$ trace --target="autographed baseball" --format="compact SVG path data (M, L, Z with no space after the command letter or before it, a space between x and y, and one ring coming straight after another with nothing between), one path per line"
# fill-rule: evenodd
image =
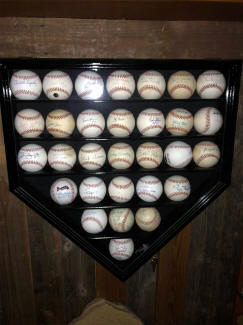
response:
M117 176L112 179L109 185L108 190L108 191L110 198L116 202L121 203L130 201L132 199L135 190L134 185L131 179L127 177L121 176Z
M104 165L106 159L106 155L105 151L102 146L96 143L88 143L84 145L80 148L80 149L78 157L80 164L82 167L88 170L96 170L100 168Z
M163 153L162 148L158 144L151 142L145 142L138 147L136 154L137 163L142 167L147 169L151 169L156 168L160 165L163 159Z
M198 79L197 80L197 92L201 98L206 99L214 99L218 98L222 95L225 90L226 86L226 81L224 76L221 72L214 70L208 70L199 75Z
M137 183L136 188L136 192L139 198L144 201L149 202L154 202L158 200L161 197L163 190L162 184L159 178L156 177L151 175L147 175L140 178Z
M165 150L165 158L166 162L170 167L175 168L183 168L185 167L191 162L192 158L192 150L190 145L184 142L180 141L174 141L167 146Z
M101 202L104 198L106 194L106 186L103 180L97 177L88 177L83 180L80 185L79 191L81 199L85 202L91 204L93 204Z
M19 135L20 135L25 138L30 138L37 137L44 131L45 123L43 118L41 114L37 111L33 109L23 109L16 114L14 122L15 128Z
M138 80L137 85L137 89L140 96L144 99L157 99L161 98L164 93L166 87L166 83L164 78L162 74L161 73L157 71L150 70L141 74Z
M53 136L57 138L63 138L71 136L75 127L75 122L73 117L71 113L65 110L61 109L57 109L52 111L47 115L46 122L46 127L48 132Z
M107 121L107 126L108 130L113 136L118 137L126 137L130 135L132 133L135 126L135 120L133 114L129 111L125 109L116 109L109 114Z
M186 99L190 98L193 94L196 88L196 80L192 74L190 72L186 71L179 71L174 73L170 76L170 77L168 81L167 88L170 95L173 99Z
M78 115L77 122L77 126L78 130L82 135L83 136L88 138L97 137L103 133L105 126L105 120L103 116L99 111L91 109L88 109L83 111Z
M125 169L129 168L133 164L135 155L133 149L129 144L125 143L114 143L110 148L108 152L108 161L111 167L115 168L116 169Z
M112 229L117 232L126 232L130 231L134 224L134 215L131 209L127 208L115 208L110 211L109 218L109 222Z
M67 178L60 178L55 181L52 185L50 190L50 194L53 201L60 205L66 205L72 203L75 199L77 195L77 187L76 185L71 179Z
M99 98L102 96L104 89L104 83L102 77L97 73L93 71L85 71L80 73L77 77L75 81L75 89L77 94L81 99L86 100L94 100Z
M42 84L40 79L38 75L34 72L27 70L20 70L18 71L13 73L13 74L10 81L10 88L12 93L17 99L24 100L36 100L40 95L42 91Z
M107 220L107 215L104 209L88 209L84 211L81 218L81 224L84 230L89 233L94 234L96 234L102 232L105 228L107 224L108 218Z
M63 143L59 143L51 147L48 153L48 162L50 166L54 169L58 171L66 171L72 169L76 161L76 154L72 146Z
M106 84L106 88L108 93L112 99L117 100L126 100L130 98L133 94L135 89L135 81L131 73L128 72L123 70L119 70L112 72L108 77Z
M223 118L221 112L217 109L213 107L207 107L200 109L194 116L194 127L197 132L204 135L213 135L219 131L222 126L223 122Z
M144 110L138 115L137 122L137 127L139 131L143 136L148 137L152 137L156 136L162 132L164 128L165 122L164 116L162 112L156 109L152 108L149 108Z
M207 168L215 166L218 162L220 158L220 151L218 145L210 141L203 141L197 144L196 144L193 150L193 159L196 164L200 167Z
M67 73L58 70L54 70L46 74L43 80L43 90L45 94L49 99L54 100L64 100L68 99L71 95L73 90L73 85L72 81L70 77Z
M109 251L111 256L115 259L119 261L123 261L129 259L133 255L134 251L134 244L132 239L111 239L109 245Z
M47 155L45 150L42 146L35 144L27 144L20 149L17 157L19 165L22 169L28 172L37 172L43 169L45 166L47 162Z
M161 221L161 217L159 212L156 208L152 207L148 207L144 208L139 208L136 213L135 218L138 227L144 231L150 232L153 231L160 225Z
M169 200L176 201L182 201L189 197L191 190L191 188L189 180L185 177L178 175L173 175L175 176L168 177L165 182L164 185L164 191Z
M193 126L193 116L188 110L181 108L177 108L172 110L168 113L168 114L166 118L166 123L165 121L167 131L175 136L181 136L185 135L189 133Z

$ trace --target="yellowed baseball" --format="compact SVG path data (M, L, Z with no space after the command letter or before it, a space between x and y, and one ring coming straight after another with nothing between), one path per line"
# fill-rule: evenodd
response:
M125 109L116 109L109 114L107 121L107 126L108 130L113 136L118 137L127 137L133 132L135 125L135 119L132 113L129 111Z
M108 161L111 166L116 169L125 169L129 168L133 164L135 155L133 149L129 144L125 143L114 143L110 148L108 152Z
M175 108L168 113L165 124L166 124L166 128L170 134L177 136L181 136L185 135L189 133L193 126L193 115L188 110L181 108Z
M176 201L182 201L189 197L189 196L191 192L191 186L189 181L186 177L179 175L174 175L167 178L164 184L164 191L169 200Z
M112 99L117 100L126 100L130 98L133 94L135 89L135 82L134 78L131 73L128 72L123 70L118 70L113 72L108 76L108 78L106 84L106 88L108 93Z
M72 146L63 143L59 143L51 147L48 153L48 162L50 166L54 169L58 171L64 171L72 169L76 161L76 155L75 151Z
M161 163L163 159L163 153L162 148L158 144L151 142L145 142L140 145L137 150L136 155L137 162L140 166L144 168L149 169L157 168Z
M153 231L160 225L161 221L161 217L159 212L156 208L152 207L147 207L145 208L139 208L136 213L135 217L138 227L144 231L148 231L149 232Z
M108 190L109 195L112 200L119 203L127 202L131 200L134 194L135 188L133 183L131 179L127 177L121 176L117 176L112 179L109 185Z
M105 162L106 158L106 154L104 148L100 145L96 143L88 143L84 145L80 148L80 149L78 157L80 164L82 167L88 170L96 170L102 168Z
M196 88L196 80L195 78L190 72L186 71L177 71L171 75L168 81L167 88L170 95L173 99L186 99L190 98L193 94Z
M127 208L115 208L110 211L109 218L109 222L112 229L117 232L126 232L130 231L134 223L134 215L131 209Z
M52 111L47 115L46 122L46 127L48 132L53 136L59 138L63 138L71 136L75 127L75 122L73 117L71 113L65 110L61 109L57 109Z
M162 112L160 110L152 108L149 108L144 110L138 115L137 122L137 127L139 131L143 136L148 137L152 137L156 136L162 132L164 128L165 122L164 116Z
M203 141L197 144L196 144L193 150L193 159L196 164L200 167L207 168L215 166L219 161L220 157L220 150L217 144L210 141Z
M161 98L164 93L166 87L166 83L164 77L160 72L152 70L150 70L141 74L138 80L137 85L137 89L140 96L144 99L157 99Z

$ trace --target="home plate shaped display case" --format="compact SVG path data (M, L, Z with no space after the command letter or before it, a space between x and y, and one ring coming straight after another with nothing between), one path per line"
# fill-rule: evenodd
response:
M241 61L205 60L164 60L36 59L2 59L0 63L1 81L1 104L10 190L24 202L119 278L125 280L151 257L230 185L241 68Z

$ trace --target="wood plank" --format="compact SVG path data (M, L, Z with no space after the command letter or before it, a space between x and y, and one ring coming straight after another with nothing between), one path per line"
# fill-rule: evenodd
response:
M112 274L101 265L99 263L95 263L95 281L96 295L97 297L106 299L112 302L125 304L126 300L126 283L121 281Z
M159 260L156 299L156 325L164 324L168 325L177 324L183 325L184 321L184 310L186 291L188 258L189 254L190 242L191 228L189 224L160 251Z
M192 0L188 1L184 0L155 0L151 1L147 0L134 0L125 1L120 0L116 1L112 0L84 0L80 1L74 0L52 0L48 1L48 6L43 5L42 1L20 0L2 0L0 4L0 15L3 17L48 17L92 19L122 19L145 20L195 20L242 21L243 19L243 4L241 0L229 1L212 1Z
M242 248L241 262L239 270L239 274L237 290L237 294L235 303L233 321L233 325L242 325L243 323L243 250Z

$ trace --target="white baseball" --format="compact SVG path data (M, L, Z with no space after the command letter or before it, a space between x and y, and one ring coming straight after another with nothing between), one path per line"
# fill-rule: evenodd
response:
M59 138L63 138L71 136L75 127L75 122L73 117L71 113L65 110L59 109L57 109L52 111L47 115L46 122L46 127L48 132L53 136Z
M22 169L28 172L37 172L43 169L45 166L47 162L47 155L45 150L42 146L35 144L27 144L20 149L17 157L19 165Z
M105 120L103 116L99 111L91 109L88 109L83 111L78 115L77 122L77 126L78 130L83 136L88 138L97 137L103 133L105 126Z
M126 100L130 98L133 94L135 89L135 82L134 78L131 73L128 72L123 70L118 70L113 72L108 76L108 78L106 84L106 88L108 93L112 99L117 100Z
M80 185L79 191L81 199L85 202L91 204L93 204L101 202L104 198L106 194L106 186L103 180L97 177L88 177L83 180Z
M151 175L147 175L140 178L137 183L136 188L136 192L139 198L144 201L149 202L154 202L158 200L161 196L163 191L163 187L161 182L159 178L156 177Z
M181 136L185 135L189 133L193 126L193 116L188 110L181 108L177 108L172 110L167 114L165 125L166 123L166 128L170 134L177 136Z
M36 100L40 95L42 91L42 84L40 79L38 75L34 72L27 70L20 70L18 71L13 73L13 74L10 81L10 88L12 93L17 99L24 100Z
M139 208L136 213L135 218L138 227L144 231L150 232L155 230L160 225L161 221L161 217L159 212L156 208L152 207L148 207L144 208Z
M197 144L196 144L193 150L193 159L196 164L200 167L207 168L215 166L218 162L220 158L220 151L218 145L210 141L203 141Z
M110 211L109 218L109 222L112 229L117 232L126 232L130 231L134 224L134 215L131 209L127 208L115 208Z
M68 99L71 95L73 90L73 85L72 81L70 77L67 73L57 70L55 70L48 73L44 76L43 83L43 90L45 94L49 99L54 100L64 100Z
M164 93L166 87L166 83L164 77L160 72L152 70L150 70L141 74L138 80L137 85L137 89L140 96L144 99L157 99L161 98Z
M116 169L125 169L129 168L133 164L135 156L133 148L128 144L126 143L115 143L109 148L108 155L108 161L111 166L112 167Z
M187 166L190 163L192 159L192 150L190 145L182 141L174 141L167 146L165 150L165 158L166 162L170 167L175 168L183 168Z
M50 194L53 201L60 205L66 205L72 203L75 199L77 195L77 187L76 185L71 179L67 178L60 178L55 181L52 185L50 190Z
M158 144L151 142L145 142L138 147L136 154L137 163L142 167L147 169L151 169L156 168L160 165L163 159L163 153L162 148Z
M208 70L199 75L199 76L197 80L197 92L201 98L206 99L215 99L220 97L223 93L226 87L226 81L224 76L221 72L214 70Z
M134 244L132 239L111 239L109 245L109 251L111 256L115 259L119 261L123 261L129 259L133 255L134 251Z
M127 177L121 176L117 176L112 179L109 185L108 190L108 191L110 198L116 202L121 203L130 201L132 199L135 190L134 185L131 179Z
M102 77L97 73L93 71L85 71L80 73L77 77L75 81L75 89L77 94L81 99L88 100L94 100L99 98L102 96L104 89L104 83Z
M50 166L54 169L58 171L66 171L72 169L76 161L76 154L72 146L62 143L55 145L51 147L48 153L48 162Z
M89 233L94 234L100 233L101 232L105 229L108 220L107 215L104 209L88 209L84 211L81 218L81 224L84 230Z
M108 130L113 136L118 137L126 137L130 135L132 133L135 126L135 119L132 113L129 111L125 109L116 109L109 114L107 121L107 126Z
M144 110L138 115L137 122L137 127L139 131L143 136L147 137L151 137L156 136L162 132L164 128L165 122L164 116L162 112L156 109L152 108L149 108Z
M219 131L222 126L223 122L223 118L221 112L217 109L213 107L207 107L200 109L194 116L194 127L197 132L204 135L213 135Z
M88 143L84 145L80 148L80 149L78 157L80 164L82 167L88 170L96 170L100 168L104 165L106 159L106 155L105 151L102 146L96 143Z
M19 135L20 135L25 138L28 138L37 137L44 131L45 123L42 115L37 110L31 109L23 109L16 114L14 122L15 128Z
M182 201L189 197L191 190L191 186L189 180L185 177L178 175L173 175L175 176L168 177L165 182L164 185L164 191L166 195L170 200L175 201Z
M170 77L168 81L167 88L170 95L173 99L186 99L190 98L193 94L196 88L196 80L195 78L190 72L186 71L179 71L174 73L170 76Z

